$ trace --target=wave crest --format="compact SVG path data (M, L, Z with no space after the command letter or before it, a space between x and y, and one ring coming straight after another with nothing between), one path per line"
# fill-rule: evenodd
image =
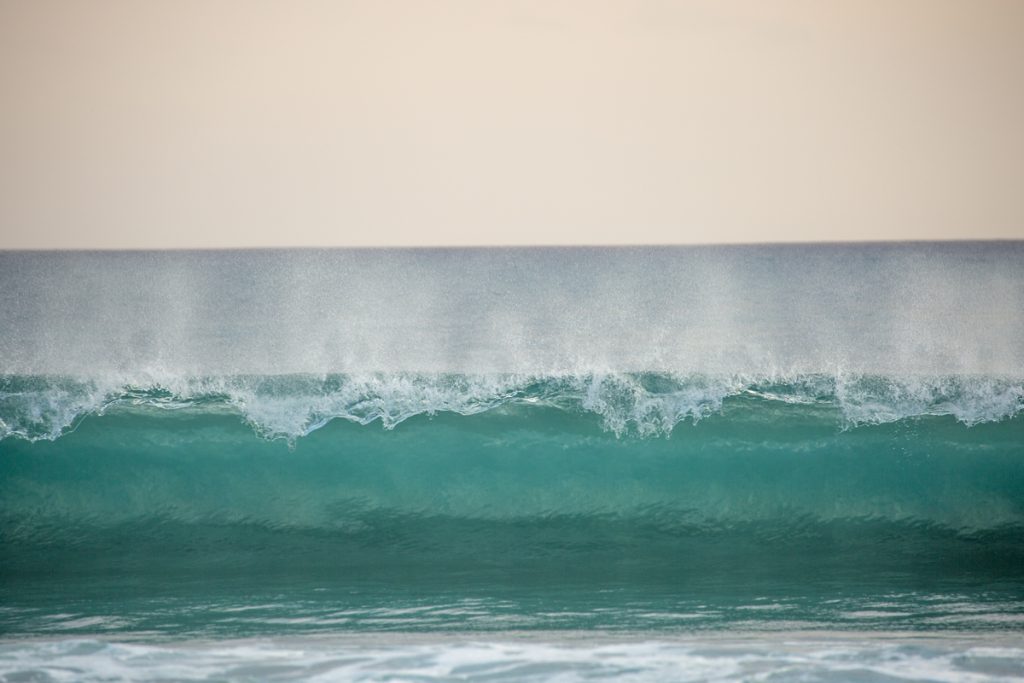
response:
M301 375L182 377L149 376L106 380L43 376L0 376L0 438L18 437L30 440L53 440L72 429L85 415L100 414L113 407L141 406L157 409L227 410L239 413L262 437L295 440L338 418L365 425L377 422L389 430L411 417L445 412L469 415L515 405L538 405L598 415L604 428L617 435L668 436L680 422L696 423L720 412L730 397L748 396L777 403L815 405L833 411L839 429L925 416L951 416L967 426L1012 418L1024 409L1024 379L952 376L899 378L864 375L680 375L669 373L597 373L542 375L480 375L378 373L362 375Z

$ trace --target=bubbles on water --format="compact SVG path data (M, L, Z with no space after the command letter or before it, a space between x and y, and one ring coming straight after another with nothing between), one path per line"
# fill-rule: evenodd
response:
M428 681L550 681L627 680L642 683L648 681L706 681L795 680L820 682L862 680L939 681L1016 681L1024 672L1024 651L1014 643L981 643L977 639L950 637L913 638L846 635L780 634L722 638L643 639L622 637L511 633L503 636L427 636L269 639L155 644L121 643L90 640L49 640L8 643L0 647L0 674L11 680L234 680L334 680L357 681L407 680Z

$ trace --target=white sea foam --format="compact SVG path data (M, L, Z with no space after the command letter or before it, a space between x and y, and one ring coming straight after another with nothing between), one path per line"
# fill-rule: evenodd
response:
M971 683L1024 681L1024 649L998 638L916 637L827 636L767 634L738 637L644 640L568 634L513 634L504 638L424 637L396 634L341 638L305 638L240 641L207 641L157 645L83 640L9 642L0 644L0 675L6 680L84 681L212 680L239 681L267 680L352 681L586 681L590 680L655 681L816 681L887 680Z
M56 439L85 415L102 413L113 407L144 406L163 409L229 410L238 413L264 437L293 439L307 434L338 418L366 425L377 422L388 430L416 415L446 413L470 415L506 406L542 406L598 416L604 428L618 435L667 436L680 422L697 422L722 412L726 400L748 397L773 403L813 406L833 411L837 429L925 416L950 416L967 425L1012 418L1024 409L1024 380L984 377L795 376L683 376L666 373L615 373L550 375L448 375L396 374L199 377L174 377L162 372L107 382L43 377L0 377L0 437L15 436L28 439Z

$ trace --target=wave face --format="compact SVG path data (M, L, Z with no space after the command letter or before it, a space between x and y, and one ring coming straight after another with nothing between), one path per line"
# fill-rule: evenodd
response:
M263 438L217 402L176 408L118 404L54 441L11 439L0 442L0 522L5 630L15 633L141 632L232 635L338 630L766 628L1003 629L1024 627L1024 415L968 427L948 414L843 429L832 405L781 401L748 393L724 398L715 415L677 427L667 439L608 432L598 414L541 404L515 403L471 415L415 415L393 431L337 419L294 443Z

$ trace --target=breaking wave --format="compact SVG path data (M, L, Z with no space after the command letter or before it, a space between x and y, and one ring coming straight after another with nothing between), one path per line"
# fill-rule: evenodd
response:
M781 376L763 375L706 376L665 373L600 373L545 375L373 374L296 375L185 377L141 377L108 381L44 376L0 376L0 437L52 440L71 430L84 416L102 414L113 407L147 407L169 410L227 411L239 414L262 437L295 440L338 418L365 425L377 423L389 430L415 415L446 413L468 415L520 405L541 405L570 412L595 414L605 429L617 435L668 436L679 423L695 423L721 412L729 397L750 396L773 402L813 406L831 414L838 428L848 428L926 416L950 416L967 425L1011 419L1024 409L1024 379L981 377L890 377L846 374Z

